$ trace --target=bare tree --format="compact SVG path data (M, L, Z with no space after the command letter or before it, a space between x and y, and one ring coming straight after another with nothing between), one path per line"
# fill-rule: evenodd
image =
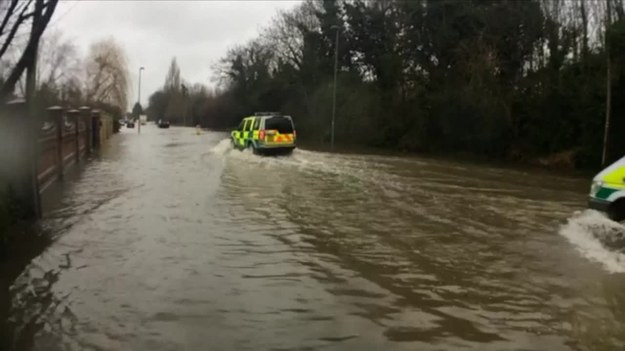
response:
M27 97L31 98L35 88L35 71L39 42L56 8L58 0L2 0L0 4L0 61L6 61L5 55L14 44L18 34L28 35L28 39L17 60L2 81L0 87L0 100L4 100L13 93L15 87L25 71L27 71L26 92ZM27 28L30 23L30 29Z
M303 53L304 43L304 35L308 32L319 30L319 21L315 15L318 5L313 0L308 0L293 9L289 11L282 11L273 19L273 23L266 29L262 35L262 39L265 45L271 48L276 58L291 65L296 69L300 69Z
M107 39L95 43L91 45L89 53L86 59L86 91L87 100L106 104L120 108L123 112L127 106L129 78L125 54L122 48L112 39Z
M46 85L52 87L61 88L69 82L79 80L81 72L80 68L81 64L77 49L75 45L71 40L63 38L62 33L57 31L48 34L43 37L40 46L40 54L38 55L37 86Z
M181 89L181 82L180 69L178 65L175 56L170 63L170 67L166 76L165 85L165 89L166 91L170 90L177 91Z
M164 96L166 100L166 106L164 114L164 117L175 123L185 123L184 118L186 116L185 111L185 101L186 97L183 93L186 88L183 83L179 66L175 57L171 61L166 77L164 87Z

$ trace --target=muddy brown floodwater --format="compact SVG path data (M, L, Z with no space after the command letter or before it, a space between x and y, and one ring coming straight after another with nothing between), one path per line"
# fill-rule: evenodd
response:
M230 149L225 134L206 132L198 137L193 129L144 127L140 136L134 131L122 131L62 192L62 196L41 224L56 240L27 266L11 287L10 335L16 348L43 350L617 350L625 348L625 258L618 248L607 249L599 238L621 234L621 227L584 208L589 183L583 179L418 158L320 153L297 149L291 157L265 158Z

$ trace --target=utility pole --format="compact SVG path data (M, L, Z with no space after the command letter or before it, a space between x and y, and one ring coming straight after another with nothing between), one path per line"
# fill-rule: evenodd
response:
M183 126L186 126L187 124L187 99L188 91L187 87L183 84L181 84L181 87L183 99L183 112L182 110L183 116Z
M140 102L141 100L141 82L142 72L144 69L144 67L140 67L139 71L138 88L138 98L137 103L140 108L138 119L137 124L138 122L138 134L140 134L141 126L141 115L143 111L142 110Z
M611 64L609 40L609 35L608 31L611 24L611 5L610 7L611 0L607 0L607 13L605 35L605 41L607 65L606 72L606 115L604 129L603 147L602 156L602 166L605 166L607 162L608 154L610 128L611 120L611 102L612 98L611 85Z
M333 25L331 28L336 30L335 47L334 68L333 91L332 113L331 130L331 148L334 149L335 135L335 129L336 107L337 80L338 62L339 40L339 31L340 27L337 25Z

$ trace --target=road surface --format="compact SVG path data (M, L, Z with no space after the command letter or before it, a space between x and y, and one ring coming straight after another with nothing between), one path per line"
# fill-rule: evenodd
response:
M582 179L419 158L319 153L297 149L291 157L263 158L231 149L225 135L183 128L159 129L149 125L138 136L135 130L125 130L111 140L98 159L87 165L74 182L67 182L61 199L43 222L44 229L56 239L45 252L35 258L13 285L11 320L15 345L40 350L568 350L625 349L625 256L616 249L606 249L597 237L619 235L619 228L595 213L583 210L588 182Z

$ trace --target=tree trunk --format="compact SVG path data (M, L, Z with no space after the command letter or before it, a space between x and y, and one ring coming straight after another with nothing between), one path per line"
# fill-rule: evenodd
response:
M625 17L625 14L622 1L615 1L615 11L617 16L617 20L620 21Z
M37 58L39 46L39 40L35 40L29 47L31 51L26 62L26 91L25 96L29 106L29 112L33 113L34 100L36 88ZM35 4L34 16L32 22L31 33L35 33L38 29L42 16L44 0L37 0Z
M585 0L581 0L583 1L580 1L581 8L580 8L582 24L582 53L581 57L583 62L586 63L587 59L588 47L588 18L586 9Z
M602 166L606 166L608 158L609 140L611 117L611 102L612 98L611 85L611 66L609 33L608 33L611 22L611 11L610 0L607 1L605 39L606 63L606 115L604 129L604 135L602 157Z

